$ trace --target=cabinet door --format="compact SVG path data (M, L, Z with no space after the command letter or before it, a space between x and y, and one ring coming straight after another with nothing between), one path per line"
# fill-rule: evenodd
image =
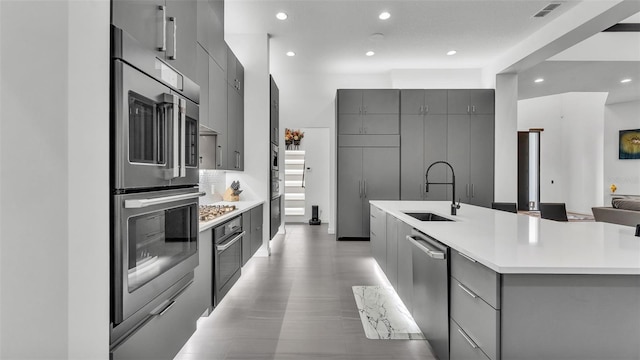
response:
M373 258L375 259L381 269L386 273L386 259L387 255L386 238L386 213L373 205L370 205L370 222L371 226L370 231L370 237L372 253Z
M397 228L397 238L398 248L397 252L398 262L398 278L397 293L411 314L412 311L413 277L411 243L406 238L411 232L411 227L403 222L399 221Z
M228 86L226 82L226 72L217 65L213 59L209 58L209 127L218 133L216 141L217 142L216 159L216 169L228 169L227 162L228 143L227 138L228 128L227 124L228 118L228 96L227 94Z
M386 247L387 251L386 262L386 270L385 274L392 285L397 292L398 286L398 220L394 217L387 214L386 217Z
M362 90L346 89L339 89L337 98L338 104L338 114L360 114L362 107Z
M227 76L226 76L228 84L232 86L233 89L236 89L237 83L236 72L237 74L237 60L234 54L230 48L226 44L227 54Z
M238 159L238 150L239 146L238 141L239 123L241 114L239 105L240 101L240 97L236 90L229 84L227 88L228 104L227 133L227 138L228 142L227 147L227 168L231 170L236 170L239 168Z
M169 16L165 7L165 12L159 8L165 6L165 0L112 0L112 23L117 27L122 29L132 36L146 49L155 52L159 58L164 59L164 51L158 51L158 48L163 45L163 19ZM167 34L167 43L169 38L169 34Z
M363 90L363 109L365 114L399 114L400 108L400 95L399 90L389 89L373 89L371 90Z
M400 177L401 181L401 200L423 200L425 174L423 165L424 161L424 147L425 143L424 136L424 121L422 115L405 115L403 112L401 122L401 145L400 149L401 153L400 165L401 173Z
M495 112L494 106L495 102L495 91L492 89L481 89L477 90L469 90L469 94L470 98L469 102L472 107L472 113L477 114L494 114Z
M236 121L236 125L237 133L236 131L237 144L236 149L238 158L237 162L238 166L238 170L243 171L244 169L244 138L245 140L244 131L244 100L240 93L238 97L238 103L235 105L239 108L237 110L239 115Z
M197 65L195 81L200 87L199 124L211 130L209 112L209 63L210 59L209 56L201 46L197 46Z
M244 67L236 57L236 68L237 88L238 92L241 98L244 98Z
M363 211L367 211L363 214L363 233L368 233L369 225L369 209L368 202L371 200L398 200L400 193L399 169L400 151L398 147L369 147L363 148L362 159L363 188L364 202L367 206L363 206Z
M198 43L200 43L221 68L226 69L226 46L224 40L224 0L209 0L207 1L197 1L197 30L196 35Z
M446 115L426 115L424 122L424 167L422 171L423 180L425 180L426 170L431 164L437 161L447 161L447 134L448 128ZM424 200L451 200L451 185L434 185L429 187L429 192L424 193ZM450 171L446 165L442 164L438 164L433 167L429 173L429 182L450 182L451 178ZM459 170L454 167L457 175Z
M470 110L469 90L447 90L447 114L469 114Z
M196 42L197 0L166 0L167 11L168 17L174 21L167 21L167 32L168 40L166 58L169 64L173 66L186 76L192 79L196 77ZM173 36L175 36L175 42L173 40ZM175 43L176 48L173 47Z
M424 99L425 113L430 115L447 114L447 90L424 90Z
M470 117L470 137L469 141L470 145L470 169L471 197L471 203L479 206L490 207L494 197L494 115L475 115Z
M362 134L362 115L358 114L338 114L338 134Z
M399 134L399 114L366 114L362 116L362 133L372 135Z
M262 245L263 243L263 236L262 232L263 224L263 206L259 205L251 210L251 255L253 256Z
M339 147L338 150L338 178L337 182L338 190L337 206L338 232L338 237L366 237L369 233L369 228L363 233L362 186L362 160L363 152L362 148Z
M400 112L404 120L404 115L421 115L423 110L425 97L425 90L401 90L400 94L401 108ZM446 98L445 103L446 105Z
M281 209L282 211L280 197L277 197L271 200L270 211L270 232L271 240L276 235L280 226L281 222Z
M252 254L251 251L251 212L247 211L242 214L242 221L243 231L245 231L245 235L241 238L242 244L242 266L244 266L250 258Z
M448 161L452 166L455 172L456 178L456 202L459 198L463 202L470 203L469 165L469 154L470 150L469 139L469 115L448 115L447 153Z
M278 109L279 95L279 90L272 76L270 76L270 123L271 129L270 136L271 142L277 145L279 144L279 113Z
M198 305L200 314L213 309L212 295L213 293L212 289L213 259L213 240L212 229L210 229L199 233L198 242L199 264L194 271L194 281L192 285Z

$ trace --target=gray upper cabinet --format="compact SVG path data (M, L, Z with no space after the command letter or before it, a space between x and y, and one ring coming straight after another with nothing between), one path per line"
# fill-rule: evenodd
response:
M209 110L209 105L208 101L209 97L209 56L203 48L198 45L197 47L196 76L195 81L200 87L199 124L211 130L211 126L209 122L210 117Z
M423 200L425 174L424 171L424 149L425 145L424 134L424 116L416 114L407 114L401 113L401 120L401 193L400 200ZM403 91L403 100L404 98L404 89Z
M425 121L424 134L424 167L422 176L426 186L426 169L433 163L437 161L446 161L448 141L447 137L448 129L447 115L426 115L424 121ZM435 185L430 187L429 191L424 193L423 200L450 200L451 196L450 185ZM429 174L429 182L449 182L451 179L448 167L439 163L433 167Z
M244 68L231 49L227 47L227 81L229 85L231 85L234 90L239 93L242 98L244 94Z
M227 169L227 158L226 156L228 127L227 122L228 113L227 94L226 72L211 58L209 58L209 124L210 129L218 133L217 134L216 169Z
M112 23L134 37L144 48L155 52L157 56L186 76L191 79L196 79L196 34L197 0L114 0L112 8Z
M470 203L471 184L469 182L470 144L469 146L470 128L470 120L468 115L448 115L448 148L447 153L448 157L448 161L454 169L456 177L456 202L459 200L465 203Z
M278 145L280 133L279 128L279 89L272 76L270 74L270 129L271 127L270 135L271 143Z
M399 90L371 90L349 89L340 89L337 96L338 106L338 111L340 118L338 129L338 134L367 135L399 134Z
M226 70L227 56L226 45L224 41L224 0L206 0L204 1L197 1L197 40L200 44L221 68Z
M494 114L495 110L495 94L494 90L480 89L472 89L468 90L447 90L448 114Z
M435 115L440 114L447 114L447 90L420 90L401 90L401 114L414 115L422 115L431 114Z

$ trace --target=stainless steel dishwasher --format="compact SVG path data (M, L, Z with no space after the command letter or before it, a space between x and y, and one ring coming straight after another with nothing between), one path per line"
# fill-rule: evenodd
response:
M449 248L441 243L425 234L413 229L408 239L412 245L413 291L413 315L414 319L433 349L435 354L439 360L449 360L449 266L448 262L449 256Z

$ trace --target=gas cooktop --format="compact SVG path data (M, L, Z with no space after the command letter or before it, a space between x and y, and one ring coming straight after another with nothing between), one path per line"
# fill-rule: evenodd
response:
M237 207L234 205L199 205L199 217L200 221L209 221L221 216L227 213L237 210Z

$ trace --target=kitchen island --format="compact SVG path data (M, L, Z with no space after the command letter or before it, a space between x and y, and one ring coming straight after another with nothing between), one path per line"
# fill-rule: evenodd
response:
M508 359L640 359L640 238L634 236L635 228L606 223L590 222L558 222L463 204L456 216L450 215L451 202L407 201L371 201L371 232L372 250L375 258L403 300L413 312L420 311L420 303L413 302L410 286L412 282L411 246L407 237L413 229L449 247L450 343L451 358ZM420 221L406 213L419 213L429 212L454 221Z

